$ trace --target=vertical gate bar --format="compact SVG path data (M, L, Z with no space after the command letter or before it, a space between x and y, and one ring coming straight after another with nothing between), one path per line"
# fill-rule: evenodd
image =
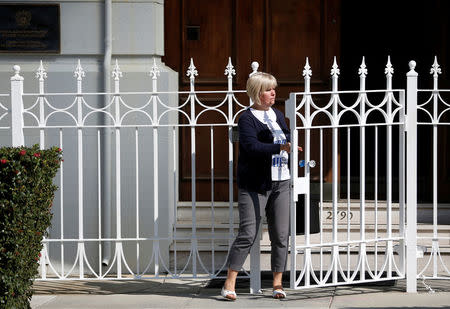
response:
M399 236L402 238L399 242L399 247L400 269L403 274L405 270L405 242L404 238L405 234L405 135L404 131L405 115L405 95L403 91L400 90L399 97L401 108L399 116L399 123L400 121L399 130Z
M64 176L64 161L61 161L60 166L60 183L59 187L60 193L60 221L61 231L60 235L61 243L61 277L64 277L64 241L63 243L64 235L64 180L63 182ZM59 147L64 150L63 145L62 130L60 127L59 132Z
M392 238L392 125L393 121L392 116L392 99L393 95L392 90L392 75L393 71L392 66L390 62L390 58L388 56L388 61L386 69L387 89L387 115L386 132L387 136L386 141L386 197L387 216L386 218L387 230L387 236L388 240L386 243L387 248L386 252L387 262L387 277L390 278L392 277L392 270L393 246L391 238Z
M260 255L260 244L262 232L262 219L257 229L257 234L254 242L251 248L250 253L250 294L257 294L261 293L261 278ZM252 73L249 74L249 77L256 73L259 66L258 62L252 62L251 66L252 68ZM233 222L231 210L232 208L230 203L230 223ZM229 109L229 121L231 122L232 117ZM228 83L229 90L231 87L231 82L229 78ZM250 105L254 104L250 98ZM229 141L231 137L229 134ZM230 202L232 199L231 195ZM229 76L231 75L229 71ZM230 232L231 235L231 229Z
M174 216L173 239L173 244L174 266L174 276L177 276L177 217L178 219L177 212L177 202L178 200L177 195L177 191L179 190L174 189L174 206L173 204L174 212ZM176 132L176 128L174 125L172 128L172 143L174 151L173 152L173 170L174 188L177 188L178 181L177 180L177 154L176 156L177 151L175 151L177 145Z
M122 249L121 248L121 201L121 155L120 151L121 147L120 128L120 110L118 98L116 96L115 100L116 122L115 132L116 136L115 150L116 154L116 160L115 164L116 174L116 254L119 254L116 256L117 260L117 278L122 278L122 260L118 248Z
M310 234L310 168L309 164L310 160L310 144L311 126L312 128L310 113L310 100L308 99L305 103L305 120L309 127L305 131L305 143L306 147L305 152L305 163L304 170L306 186L306 191L304 195L304 221L305 233L304 231L305 239L305 249L304 254L305 264L308 268L305 272L304 282L305 286L310 286L310 272L309 270L311 261ZM297 149L296 147L292 149Z
M136 127L135 130L135 150L136 154L135 158L136 180L136 193L135 191L136 197L136 238L139 239L140 235L140 228L139 223L140 219L139 212L139 193L140 195L139 188L140 183L139 180L139 134L138 127ZM140 276L140 241L138 240L136 241L137 267L137 275Z
M416 65L415 61L410 61L409 66L410 70L407 74L407 123L406 127L407 131L407 140L406 159L407 165L406 170L408 182L407 183L407 236L407 285L406 289L408 293L417 293L417 85L418 73L414 70Z
M157 84L157 76L160 74L159 69L156 64L156 61L154 57L153 65L151 69L150 75L152 76L152 116L153 124L152 128L153 134L153 208L154 230L153 252L155 260L155 267L154 272L156 277L159 277L159 256L160 252L159 243L159 178L159 168L158 161L159 163L158 132L158 128L159 124L158 117Z
M438 234L438 166L438 158L437 154L438 148L438 122L439 124L438 97L439 94L438 89L438 74L441 74L441 70L437 61L437 57L435 56L434 62L430 71L430 74L433 74L433 141L433 239L432 243L433 265L433 277L437 277L438 275L437 261L439 249Z
M39 116L40 138L40 148L41 150L45 148L45 133L44 129L45 125L45 120L44 99L44 81L47 76L47 74L43 66L42 60L41 59L40 64L40 65L37 71L36 76L38 78L39 82L39 112L40 118Z
M323 220L322 216L323 212L323 181L324 183L323 174L323 128L320 128L320 165L319 163L320 170L320 174L319 178L320 184L320 207L319 211L320 215L320 223L319 221L320 227L320 245L321 243L320 250L320 279L322 282L323 278L323 225Z
M338 88L338 78L339 70L336 62L336 58L334 58L333 69L331 70L332 80L332 87L333 93L332 95L333 101L332 105L333 109L333 118L332 141L332 171L333 169L332 178L332 205L333 209L332 216L332 229L333 233L332 237L333 245L333 250L332 254L333 258L332 282L337 284L338 280L338 270L339 248L336 244L338 241L337 229L338 229L337 215L338 201L338 126L337 128L339 122L338 117L338 105L339 95L337 94Z
M40 139L39 146L42 151L45 147L45 115L44 102L45 104L44 95L44 79L48 76L43 66L42 59L40 65L36 73L36 77L38 78L39 82L39 95L38 99L39 103L39 123ZM49 258L49 244L45 243L46 237L45 235L43 238L44 245L41 251L41 256L39 260L39 264L41 265L42 272L42 276L46 278L46 262L45 257ZM47 233L49 230L47 227Z
M121 129L120 102L120 82L119 78L121 75L118 64L116 59L116 65L117 71L115 70L116 73L113 73L115 82L114 81L115 87L114 103L115 109L115 133L116 137L115 148L115 159L116 181L115 183L116 187L115 192L116 190L116 248L115 252L117 261L117 277L118 279L122 278L122 258L123 250L122 252L121 229L121 135L120 137Z
M374 170L375 185L374 192L374 228L375 248L375 254L374 258L375 264L375 274L379 273L378 272L378 240L377 242L378 236L378 126L374 126L375 134L374 138L375 140L374 150L375 156L374 165L375 163Z
M438 277L437 270L438 272L437 265L438 261L437 260L439 251L438 228L438 161L437 150L438 152L438 125L439 121L438 112L438 97L439 93L438 86L438 82L439 74L441 74L441 70L437 61L436 55L434 58L434 62L431 68L430 74L433 74L433 243L432 247L433 261L433 277Z
M84 239L83 233L84 235L83 229L84 225L83 214L83 152L82 154L83 149L82 147L83 141L82 134L82 130L80 127L77 129L78 141L78 217L79 215L78 221L79 225L78 226L78 230L79 246L84 247L83 237ZM80 279L84 278L84 258L82 252L80 252L79 264L80 266ZM79 106L79 111L81 108L79 104Z
M441 70L439 65L437 61L437 57L435 56L433 64L429 74L433 74L433 142L433 239L432 243L433 265L433 278L438 276L437 260L439 252L438 229L438 158L437 154L438 148L438 126L439 122L438 99L439 94L438 85L438 74L441 74Z
M350 147L351 140L350 136L351 132L349 126L347 129L347 243L348 241L347 248L347 277L350 277L350 244L349 246L350 238L350 213L351 209L350 194L350 172L351 152L350 154L351 146Z
M84 279L84 245L83 238L84 240L83 231L84 226L83 215L83 195L84 197L83 188L83 141L82 130L83 120L82 107L83 103L82 92L82 78L85 74L81 66L80 60L78 60L78 64L75 71L75 75L77 78L77 126L78 148L78 217L79 215L78 222L79 226L78 231L79 242L78 243L80 272L80 279Z
M391 124L388 124L386 129L387 129L386 154L386 176L387 174L386 190L387 216L386 220L387 228L387 235L388 239L387 244L387 271L387 275L389 279L392 275L392 239L391 241L392 235L392 128ZM391 101L389 98L388 103L388 118L391 123Z
M438 164L437 166L438 160L437 152L438 150L438 129L437 125L438 121L438 97L436 91L433 95L433 243L432 247L433 261L433 277L437 277L437 273L438 271L437 267L438 249L439 244L437 239L438 235L438 210L437 206L438 200ZM434 88L437 88L436 82Z
M214 249L215 243L214 237L215 229L215 218L214 199L215 201L214 192L214 130L213 126L210 126L210 152L211 160L210 158L211 180L211 219L212 223L211 230L212 235L211 239L212 251L212 274L214 274L215 270L215 247Z
M337 153L338 149L338 129L333 127L332 139L333 139L332 146L333 150L332 151L333 156L332 159L333 172L332 199L333 214L332 215L333 220L332 224L333 230L333 235L332 237L334 245L333 246L333 283L338 283L338 269L337 260L339 256L339 249L336 244L338 241L337 229L338 229L337 215L338 201L338 188L337 183L338 179L337 175L338 163Z
M101 242L102 236L102 217L101 204L102 206L101 191L102 182L101 175L101 138L100 129L98 129L97 132L97 173L98 185L97 189L98 201L98 236L99 240L98 244L99 254L99 274L101 278L102 276L102 240Z
M228 87L227 100L228 114L227 112L228 120L227 118L228 126L228 158L229 194L229 206L230 210L233 210L233 144L232 140L233 118L233 110L232 77L235 72L231 63L231 56L224 74L228 74ZM234 218L233 213L234 212L230 211L230 225L233 226ZM258 245L258 257L260 249ZM258 273L259 275L260 267L257 268L259 269ZM252 277L252 279L256 277Z
M361 260L360 279L361 281L365 280L366 252L366 224L365 217L366 211L365 204L366 188L365 184L366 178L366 171L365 167L366 161L366 150L365 146L366 141L365 136L366 130L364 125L366 124L365 107L367 96L365 92L361 93L360 112L361 121L360 134L360 203L360 236L361 242L359 248L359 256ZM367 70L365 63L365 58L363 57L361 65L359 70L360 80L360 91L366 91L366 84L365 86Z
M288 103L286 107L288 114L291 137L291 157L290 163L291 181L290 211L290 229L291 233L290 242L290 261L291 265L290 276L290 288L296 288L295 284L296 280L296 257L297 253L296 244L296 202L298 198L297 195L295 182L297 178L298 172L298 153L292 149L296 149L298 142L298 133L296 127L297 122L296 111L296 96L294 93L290 93L289 96Z
M197 226L196 217L196 155L195 132L195 89L194 85L195 79L195 75L198 75L197 71L193 63L193 59L191 57L190 66L187 74L190 78L190 95L189 93L190 101L190 124L191 146L191 189L192 211L192 239L191 243L192 259L192 265L193 277L196 278L197 276L197 239L196 230Z

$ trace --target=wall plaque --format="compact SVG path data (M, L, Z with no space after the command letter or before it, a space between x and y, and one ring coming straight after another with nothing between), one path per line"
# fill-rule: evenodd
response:
M60 8L59 4L0 4L0 53L60 53Z

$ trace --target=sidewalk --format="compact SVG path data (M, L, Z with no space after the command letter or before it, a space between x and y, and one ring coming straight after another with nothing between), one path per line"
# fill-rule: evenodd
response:
M34 287L35 293L32 299L32 308L56 308L60 309L71 308L175 308L179 309L186 308L273 308L278 307L301 308L450 308L450 280L430 280L425 282L436 292L431 293L419 279L418 284L418 294L409 294L405 292L405 281L401 280L390 286L352 286L330 287L302 290L286 290L289 296L283 300L275 300L271 298L271 288L263 289L263 294L250 295L248 286L241 285L237 290L238 300L234 302L224 300L219 296L220 290L217 285L222 283L216 281L212 288L209 280L190 280L160 279L158 280L107 281L65 281L35 282ZM267 286L267 282L263 283L263 287Z

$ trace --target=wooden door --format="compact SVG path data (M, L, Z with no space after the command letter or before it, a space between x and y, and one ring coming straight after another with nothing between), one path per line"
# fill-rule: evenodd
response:
M185 75L192 57L199 74L196 78L196 90L226 90L227 82L224 71L229 56L236 70L233 89L244 89L248 75L251 71L250 65L251 61L258 61L260 65L259 70L271 73L278 79L277 98L276 107L284 112L284 102L288 97L290 92L303 90L303 81L302 72L307 56L313 71L312 90L329 89L329 73L333 56L339 57L339 14L340 0L272 0L250 1L228 0L165 0L165 55L162 60L170 67L179 73L179 90L189 90L189 78ZM197 149L196 162L201 162L196 169L196 200L211 200L211 176L209 134L209 128L196 131ZM214 132L214 200L228 201L228 157L227 132L225 128ZM180 189L179 196L180 200L191 200L191 178L190 133L189 129L182 129L180 133ZM215 105L223 96L209 96L206 101ZM237 164L237 142L234 161ZM243 101L248 100L244 94L239 99ZM330 166L324 166L325 170L330 170ZM187 98L180 97L180 103ZM313 157L317 150L312 150ZM326 180L331 181L330 174ZM326 162L332 162L324 158Z

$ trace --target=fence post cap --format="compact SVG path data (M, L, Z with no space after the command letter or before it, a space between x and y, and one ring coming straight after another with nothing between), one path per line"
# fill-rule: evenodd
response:
M15 75L11 77L11 81L22 81L25 79L21 76L20 75L20 69L21 69L19 65L14 65L13 67L14 73Z
M248 75L251 76L256 73L259 67L259 63L257 61L253 61L251 64L252 72Z
M408 63L410 70L407 74L407 76L418 76L418 74L415 70L416 65L416 61L412 60Z

